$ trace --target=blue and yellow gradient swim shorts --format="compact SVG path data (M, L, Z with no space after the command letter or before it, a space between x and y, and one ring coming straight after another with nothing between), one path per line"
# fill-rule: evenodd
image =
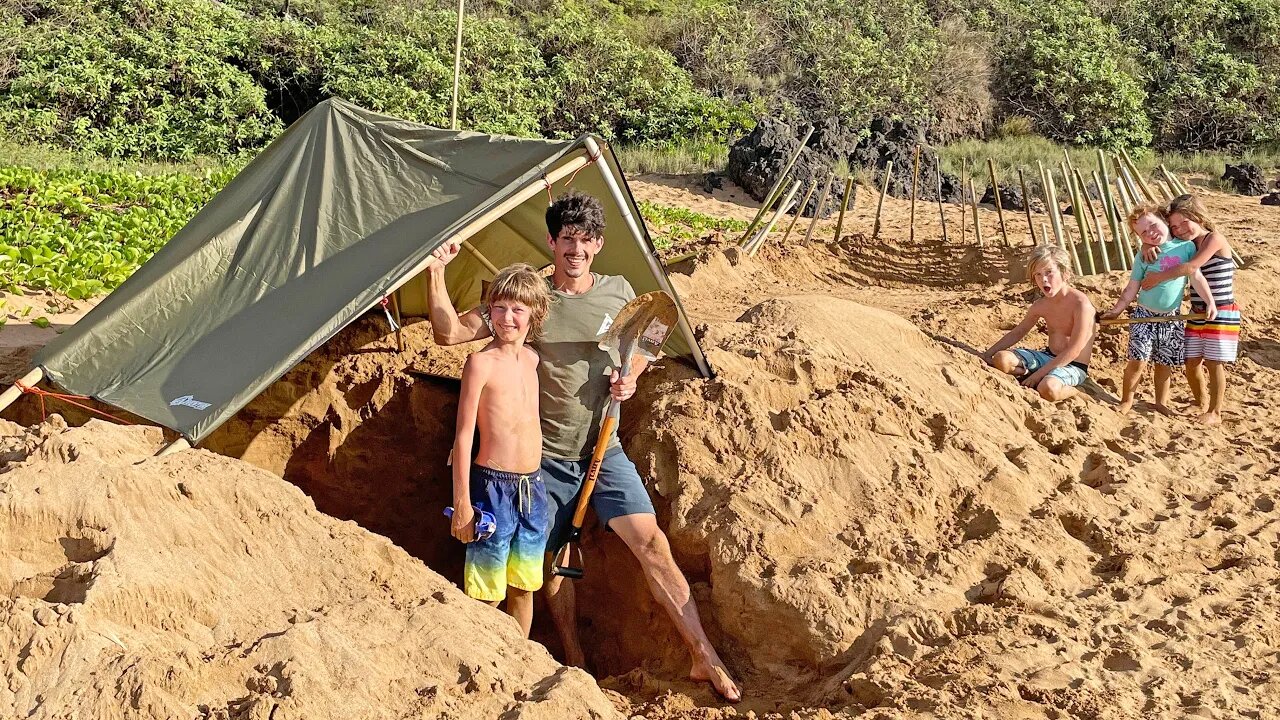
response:
M539 472L522 474L499 471L473 464L471 474L472 503L495 516L497 528L493 536L467 544L463 586L467 595L480 600L492 602L505 599L507 586L533 592L541 588L543 581L543 559L550 527L550 514L545 486Z

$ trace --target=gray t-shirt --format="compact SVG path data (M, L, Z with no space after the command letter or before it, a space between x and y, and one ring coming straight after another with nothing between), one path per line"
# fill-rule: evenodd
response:
M584 294L567 294L551 288L553 299L541 338L532 345L539 355L540 410L544 457L560 459L582 459L592 455L598 431L609 401L609 379L607 371L619 367L618 351L607 352L600 349L598 343L621 309L636 295L625 277L593 274L594 286ZM611 447L619 444L615 431L609 442Z

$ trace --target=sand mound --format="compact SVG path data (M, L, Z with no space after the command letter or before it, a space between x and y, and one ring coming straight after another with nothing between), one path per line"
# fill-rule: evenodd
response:
M319 513L296 487L244 463L200 450L158 460L150 457L160 441L159 431L94 422L69 430L56 418L27 431L3 422L0 485L0 589L0 717L158 717L299 718L404 717L507 718L616 717L613 707L586 673L558 666L540 646L523 641L510 618L474 602L384 538Z

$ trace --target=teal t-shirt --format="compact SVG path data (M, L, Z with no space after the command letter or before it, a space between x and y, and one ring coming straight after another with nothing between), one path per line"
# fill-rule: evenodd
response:
M1148 273L1167 270L1189 261L1196 253L1196 245L1189 241L1171 239L1159 245L1159 254L1153 263L1148 263L1143 260L1141 248L1135 256L1132 265L1131 279L1140 283ZM1188 279L1184 275L1164 282L1149 290L1140 290L1137 297L1137 302L1144 307L1155 312L1167 313L1179 310Z

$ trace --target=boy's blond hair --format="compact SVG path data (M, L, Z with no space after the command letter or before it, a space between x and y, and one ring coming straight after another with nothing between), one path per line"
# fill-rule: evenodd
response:
M486 310L494 303L501 301L511 301L525 305L531 310L529 331L526 336L526 342L536 341L541 335L542 326L548 314L552 298L545 279L529 264L517 263L501 269L489 285L486 300Z
M1033 275L1037 267L1047 261L1057 266L1065 279L1070 280L1072 271L1070 258L1065 249L1055 245L1041 244L1034 248L1028 256L1026 268L1027 281L1034 283Z

